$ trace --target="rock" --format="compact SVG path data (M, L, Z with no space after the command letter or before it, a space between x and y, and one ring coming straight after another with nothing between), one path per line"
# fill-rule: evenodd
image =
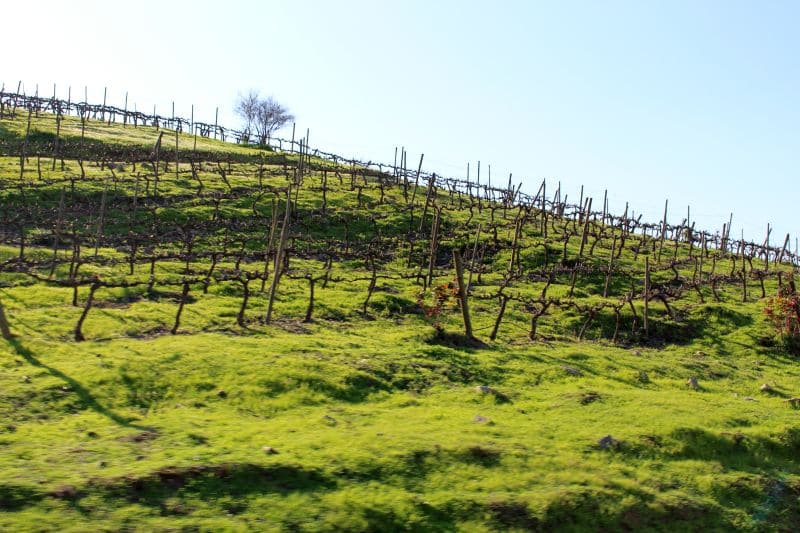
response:
M721 435L728 437L730 437L734 444L734 445L738 446L742 444L745 440L746 436L740 432L734 433L723 432Z
M579 370L571 366L567 365L562 365L562 368L568 375L573 376L582 376L582 372Z
M694 390L699 390L700 387L698 381L696 377L692 376L687 380L686 384Z
M481 415L476 415L473 419L474 422L479 423L491 423L490 419Z
M755 402L759 400L754 399L756 398L750 397L744 397L743 400L746 401L751 401Z
M694 353L694 355L697 357L704 357L707 355L706 352L699 350Z
M480 393L485 395L490 394L494 396L498 400L502 402L506 402L510 401L507 395L492 387L485 385L481 385L476 387L476 391Z
M69 485L65 485L58 488L50 493L51 496L58 499L72 500L78 498L78 490L73 486Z
M759 387L759 390L763 393L767 393L767 394L775 392L775 390L769 384L765 383Z
M30 376L26 376L28 375L24 376L23 377L23 382L26 383L30 383L31 381L31 380Z
M270 446L264 446L262 449L263 452L269 455L275 455L279 453L274 447Z
M120 440L134 442L143 442L153 440L157 438L158 434L153 431L143 431L143 432L132 435L125 436L120 438Z
M800 408L800 397L794 397L786 400L785 401L793 408Z
M334 426L338 423L336 419L328 415L323 415L323 420L329 425Z
M621 444L621 442L614 438L610 435L606 435L598 441L598 446L602 449L618 448Z
M596 401L600 400L601 398L600 394L596 392L587 392L582 395L579 402L583 405L587 405Z
M220 390L216 393L219 398L223 398L223 399L228 397L228 393L224 390Z
M641 351L637 349L638 350L634 350L633 354L637 356L641 356L642 354L642 352Z

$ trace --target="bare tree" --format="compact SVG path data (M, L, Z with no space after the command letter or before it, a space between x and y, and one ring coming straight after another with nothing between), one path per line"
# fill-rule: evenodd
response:
M266 144L273 133L295 118L285 107L271 96L262 99L257 91L251 90L247 95L239 95L234 111L245 121L245 133L256 135L261 145Z
M244 123L244 132L248 135L252 133L258 109L259 96L257 91L251 90L245 95L239 95L235 106L235 113L243 119Z

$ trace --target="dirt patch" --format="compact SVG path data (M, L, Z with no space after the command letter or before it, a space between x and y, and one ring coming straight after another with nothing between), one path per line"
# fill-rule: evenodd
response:
M151 431L145 431L138 433L125 436L118 439L124 442L135 442L137 443L149 441L156 439L159 436L158 433Z

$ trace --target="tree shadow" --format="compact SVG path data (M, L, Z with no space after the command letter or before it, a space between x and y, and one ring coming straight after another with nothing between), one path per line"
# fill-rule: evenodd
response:
M665 439L645 435L640 442L623 442L616 453L638 459L645 457L674 461L692 460L697 461L715 462L727 470L764 474L773 474L797 471L796 457L800 450L800 431L794 428L789 428L775 439L754 435L748 435L734 431L716 433L705 429L692 427L675 428Z
M464 334L444 331L437 331L424 340L425 344L443 346L458 349L463 349L470 352L481 349L485 349L489 347L486 343L475 337L471 337Z
M27 361L31 365L45 370L51 375L65 382L70 388L79 398L83 404L97 413L107 418L120 426L142 430L151 430L152 428L135 424L100 404L92 394L78 381L57 369L47 365L37 359L33 352L27 348L16 338L13 338L8 341L16 353Z
M167 498L175 496L185 499L195 496L210 502L225 497L244 498L252 494L274 493L286 495L295 492L310 492L336 489L336 479L318 470L291 465L271 465L267 466L248 463L227 463L218 465L197 465L182 467L166 467L140 477L131 476L109 480L97 480L90 483L90 488L97 490L110 501L117 501L120 497L149 506L162 507Z

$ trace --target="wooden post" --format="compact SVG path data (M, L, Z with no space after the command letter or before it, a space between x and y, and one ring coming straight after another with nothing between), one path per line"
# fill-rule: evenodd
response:
M63 186L61 189L57 218L53 234L53 257L49 277L53 277L57 263L58 246L60 241L60 236L63 219L64 207L64 198L65 192Z
M197 139L196 131L194 125L194 106L192 103L191 110L191 117L190 121L191 127L191 131L194 137L194 139L193 150L196 151L196 147Z
M275 259L274 270L269 295L268 306L265 318L267 324L271 323L272 314L275 296L277 291L278 284L283 270L282 266L284 253L288 232L288 228L290 219L291 207L291 186L287 190L286 204L283 223Z
M609 287L612 274L613 266L613 262L615 254L617 237L616 233L614 233L612 242L612 246L607 268L608 268L605 281L603 295L604 298L608 296Z
M644 308L643 321L645 333L645 336L647 336L649 332L649 305L650 283L650 275L649 256L645 256L645 275L644 282L645 286L644 293Z
M218 118L218 108L219 107L215 108L215 115L214 134L214 138L217 139Z
M413 209L417 190L420 176L422 163L424 158L424 153L421 155L418 167L418 170L416 174L415 184L410 204L411 208L410 217L410 228L413 228Z
M467 290L464 284L463 275L463 266L460 251L454 249L453 255L459 291L459 297L465 329L465 335L472 340L474 338L469 311L468 304Z
M163 132L164 131L160 131L157 139L154 145L153 154L154 181L154 196L157 197L158 195L158 190L157 190L159 178L160 151L162 142Z
M176 181L179 177L179 134L176 126L175 133L175 173Z
M101 198L100 215L99 213L97 232L96 236L95 245L94 257L97 258L101 239L102 239L106 205L106 200L108 188L107 181L104 185L103 192ZM62 193L63 195L63 188Z
M664 217L663 215L659 248L658 253L657 260L660 264L661 259L661 255L666 234L667 222L668 198L665 202Z
M763 247L764 251L765 272L769 272L769 252L770 244L769 246L771 232L772 230L771 226L768 222L767 227L767 232ZM755 256L755 251L754 254Z
M782 249L776 260L777 265L778 264L782 263L785 254L790 241L790 235L791 234L787 233Z
M435 267L437 250L438 231L441 213L441 208L434 210L434 217L432 222L431 237L429 256L428 274L427 274L425 286L429 288L432 284L434 268Z
M475 267L475 261L479 242L481 231L481 225L479 222L476 234L475 241L472 253L470 259L470 271L467 286L467 290L469 291L471 287L472 283L472 277Z
M582 237L579 252L579 257L583 257L584 248L588 238L588 230L589 224L592 205L592 198L588 198L587 201L586 213L584 217L584 223L582 233Z

